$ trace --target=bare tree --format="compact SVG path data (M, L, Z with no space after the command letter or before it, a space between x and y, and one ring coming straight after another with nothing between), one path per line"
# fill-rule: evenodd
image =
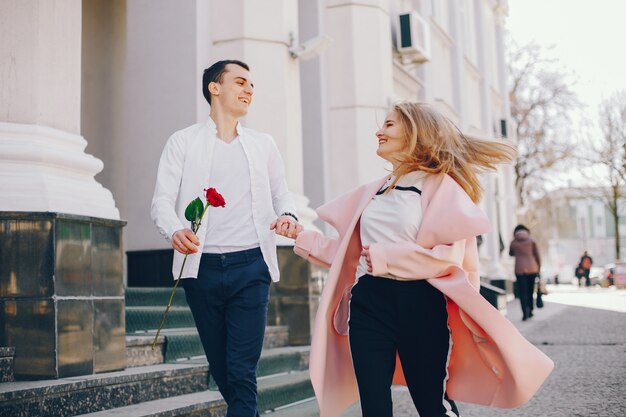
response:
M625 198L626 176L626 91L619 91L603 101L599 107L599 123L603 136L603 141L596 148L594 153L596 158L594 162L605 167L607 172L609 186L606 198L609 211L614 221L615 249L616 259L620 259L619 215Z
M573 83L571 76L556 66L556 62L546 57L546 51L534 42L520 48L510 40L508 50L509 94L512 117L516 125L515 130L518 142L518 157L515 164L516 181L515 182L520 203L523 205L530 195L543 191L545 185L550 179L550 175L573 156L575 148L572 118L573 111L581 108L581 104L571 87Z

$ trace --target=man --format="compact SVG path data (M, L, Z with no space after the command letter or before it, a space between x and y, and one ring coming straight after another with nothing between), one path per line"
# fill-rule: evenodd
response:
M272 137L241 126L237 119L247 114L255 92L247 64L235 60L218 61L203 72L202 91L210 106L209 120L176 132L167 141L160 160L152 206L152 217L158 229L175 248L173 270L175 278L183 266L182 282L209 364L211 374L228 405L227 417L258 417L257 405L256 369L262 348L266 321L270 282L279 280L274 230L289 234L299 228L293 202L287 188L283 162ZM222 194L226 202L225 208L209 207L196 236L191 230L183 214L189 202L201 195L206 187L214 187Z

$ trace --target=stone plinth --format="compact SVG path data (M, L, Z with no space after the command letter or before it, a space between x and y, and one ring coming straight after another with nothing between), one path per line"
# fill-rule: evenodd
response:
M0 212L0 346L15 347L14 372L17 379L42 379L67 377L123 369L125 365L125 331L122 250L122 221L47 212Z

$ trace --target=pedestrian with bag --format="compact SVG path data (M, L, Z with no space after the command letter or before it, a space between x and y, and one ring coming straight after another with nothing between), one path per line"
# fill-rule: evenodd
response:
M542 308L544 307L543 296L548 294L548 293L545 282L541 277L540 274L537 278L536 283L536 299L535 303L537 308Z
M514 230L514 238L510 245L509 255L515 257L515 263L514 270L517 282L518 294L522 311L522 320L524 321L533 317L533 296L535 288L535 281L539 274L541 265L541 261L537 245L530 235L529 228L519 223Z

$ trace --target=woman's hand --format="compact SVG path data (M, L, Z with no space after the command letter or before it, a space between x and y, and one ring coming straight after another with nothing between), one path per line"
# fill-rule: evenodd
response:
M369 245L367 246L363 246L361 254L361 256L365 258L365 260L367 267L367 271L371 273L373 271L372 266L370 254L369 249Z

